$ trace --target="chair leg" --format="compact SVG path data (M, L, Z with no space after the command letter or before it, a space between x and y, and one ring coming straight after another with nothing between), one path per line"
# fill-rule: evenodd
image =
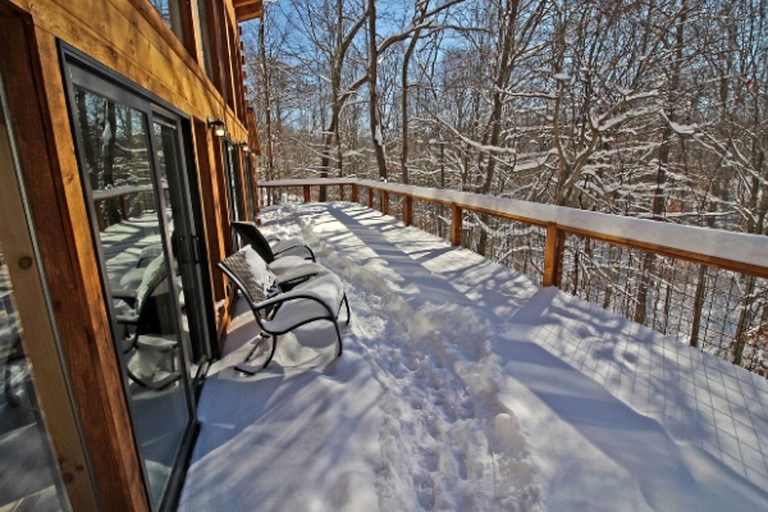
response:
M273 335L272 337L273 345L269 356L265 362L262 368L266 368L273 358L276 350L277 339L277 335Z
M346 307L346 311L347 315L346 324L349 325L351 318L351 312L347 295L344 293L342 300Z
M336 320L332 320L336 331L337 337L338 348L337 357L342 355L342 339L338 323Z
M249 352L242 362L248 363L253 356L256 351L261 345L264 340L270 335L262 331L258 336L259 339L255 342L254 346Z

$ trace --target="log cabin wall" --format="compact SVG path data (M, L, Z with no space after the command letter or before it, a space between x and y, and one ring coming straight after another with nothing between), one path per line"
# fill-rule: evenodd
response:
M227 128L227 138L235 145L246 143L257 153L258 138L245 99L237 22L259 16L261 1L201 0L180 3L172 29L147 0L42 0L36 1L0 0L0 19L15 29L0 36L6 88L10 98L10 117L16 127L20 166L29 190L30 210L58 334L60 355L66 370L74 410L77 415L86 468L62 456L61 445L56 451L71 507L76 510L140 511L153 509L138 455L122 388L121 373L112 348L110 329L76 155L61 59L62 44L73 48L125 80L145 90L188 117L191 129L199 193L203 213L212 295L208 300L219 304L226 299L225 283L213 265L231 249L222 142L209 127L208 120L223 119ZM58 435L58 414L49 414L47 425L56 448L57 438L72 439L72 433ZM222 332L226 314L217 317L216 331ZM240 152L240 158L252 158Z

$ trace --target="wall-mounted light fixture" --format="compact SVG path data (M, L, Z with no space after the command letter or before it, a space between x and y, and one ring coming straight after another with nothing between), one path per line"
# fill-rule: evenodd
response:
M243 152L246 154L250 153L250 148L248 144L248 143L245 143L245 142L240 145Z
M213 120L207 119L207 125L209 129L213 128L213 133L215 136L220 138L225 136L227 131L226 125L224 121L219 118Z

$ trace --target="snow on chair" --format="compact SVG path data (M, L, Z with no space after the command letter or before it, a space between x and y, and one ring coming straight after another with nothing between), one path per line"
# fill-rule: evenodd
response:
M336 275L323 267L323 271L316 274L287 291L281 291L275 280L276 276L251 246L246 246L217 264L237 287L247 301L262 332L272 336L272 349L262 368L266 368L275 354L278 336L285 334L303 325L320 320L326 320L333 323L337 337L338 357L342 352L342 339L338 324L338 320L342 304L346 305L347 325L350 320L350 310L348 300L341 281ZM255 369L248 364L252 356L265 337L263 335L241 364L235 367L240 371L250 374L256 373Z
M326 268L316 263L314 254L301 238L293 238L278 242L275 246L271 246L267 240L255 224L251 222L233 221L231 224L242 240L245 245L249 245L264 261L269 269L276 275L276 280L281 291L286 291L306 280L320 274L328 272Z

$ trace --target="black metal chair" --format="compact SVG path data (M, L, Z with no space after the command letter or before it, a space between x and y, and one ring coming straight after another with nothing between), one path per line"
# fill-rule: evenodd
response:
M286 291L299 284L319 274L327 272L326 268L316 263L314 253L301 239L295 238L284 240L271 247L267 240L255 224L250 222L233 221L232 225L243 241L244 245L249 245L264 261L276 277L277 284L281 291ZM273 247L277 248L277 253L273 252Z
M303 325L320 320L330 321L335 327L338 347L337 356L342 354L342 339L338 323L341 307L346 304L347 324L350 320L351 314L348 300L340 279L333 273L317 264L315 266L324 269L287 291L283 291L276 284L276 276L269 268L263 258L250 246L246 246L217 264L237 287L248 303L260 328L268 336L262 336L241 364L235 367L242 372L252 374L258 371L248 364L256 350L266 337L272 336L271 352L261 368L266 368L274 357L278 337Z
M239 221L232 221L231 224L235 231L240 236L244 243L251 246L268 264L272 264L276 260L288 256L296 256L307 260L316 261L315 255L310 247L306 245L302 239L294 238L278 241L272 245L253 222Z

